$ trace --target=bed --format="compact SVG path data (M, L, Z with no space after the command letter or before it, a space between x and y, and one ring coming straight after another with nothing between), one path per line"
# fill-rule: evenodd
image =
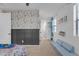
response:
M14 47L8 48L1 48L0 51L0 56L27 56L27 51L26 47L25 47L21 45L14 45Z

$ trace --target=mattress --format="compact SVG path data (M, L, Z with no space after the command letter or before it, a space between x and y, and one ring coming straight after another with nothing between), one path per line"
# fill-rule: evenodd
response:
M8 48L0 49L0 56L27 56L27 51L26 47L25 47L21 45L15 45L14 47L10 48Z

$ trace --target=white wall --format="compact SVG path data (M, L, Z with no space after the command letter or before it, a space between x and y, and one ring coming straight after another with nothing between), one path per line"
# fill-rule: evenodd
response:
M11 44L11 13L0 13L0 44Z
M74 37L73 34L73 4L68 4L70 5L67 5L60 9L58 13L56 14L57 24L57 32L53 34L56 34L54 36L54 40L59 39L60 39L74 46L75 47L75 51L79 56L79 45L78 47L79 43L79 37ZM67 16L67 22L62 24L58 24L58 20L64 16ZM58 34L60 30L61 32L63 29L66 33L65 37L61 36Z

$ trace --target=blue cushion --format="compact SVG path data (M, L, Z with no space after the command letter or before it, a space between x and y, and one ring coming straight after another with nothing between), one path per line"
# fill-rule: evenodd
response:
M58 39L58 40L55 42L61 46L63 42L64 41L62 41Z
M63 42L62 45L62 47L68 51L68 52L73 53L74 51L74 47L70 45L67 43Z
M53 43L53 44L60 53L65 56L76 56L75 52L75 48L71 45L59 39L54 42ZM61 42L61 43L60 44L60 42Z

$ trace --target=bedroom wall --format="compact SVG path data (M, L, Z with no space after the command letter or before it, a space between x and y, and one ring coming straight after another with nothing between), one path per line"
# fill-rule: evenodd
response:
M2 12L11 12L11 17L12 17L11 21L11 25L12 29L39 29L40 27L40 23L39 14L39 10L35 9L31 10L30 9L28 10L5 10Z
M58 32L54 33L54 40L55 40L59 39L68 43L73 46L74 46L76 54L78 54L79 56L79 45L78 47L79 43L79 37L73 35L73 4L68 4L70 5L67 5L61 8L57 14L56 13L57 25L57 31ZM59 25L58 21L59 19L63 17L63 16L67 16L67 22L66 22L62 24L60 23ZM58 35L59 31L63 31L62 30L66 32L66 35L64 37L59 35L59 33Z

